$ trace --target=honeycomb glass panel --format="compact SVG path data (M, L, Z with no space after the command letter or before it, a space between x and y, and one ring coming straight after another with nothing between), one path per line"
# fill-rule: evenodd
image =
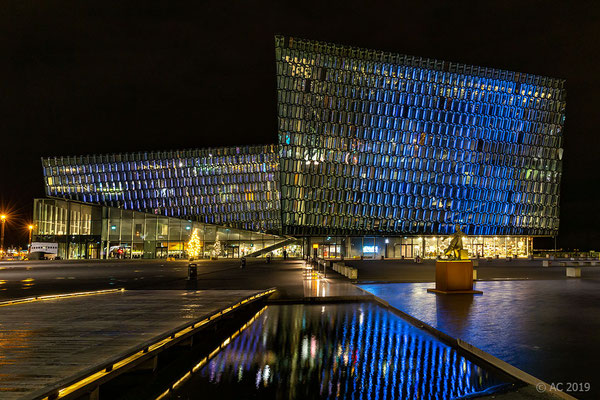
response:
M277 77L283 232L290 234L368 234L372 233L423 234L449 234L460 224L469 235L555 235L557 231L562 152L561 148L566 94L562 84L555 88L557 80L531 75L424 59L416 63L412 57L352 48L279 35L276 39ZM494 246L498 255L521 254L524 245L516 239ZM440 246L432 240L426 243L426 253L439 254Z
M47 195L51 196L131 210L257 231L281 231L279 195L279 165L276 145L269 145L166 152L152 152L90 156L70 160L67 165L56 168L44 168ZM60 158L43 159L43 165L51 165L66 162Z

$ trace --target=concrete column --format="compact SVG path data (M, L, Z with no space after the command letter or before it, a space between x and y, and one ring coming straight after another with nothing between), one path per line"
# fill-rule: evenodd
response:
M109 255L110 243L110 222L109 211L107 207L107 217L106 221L107 225L107 231L106 229L107 234L106 241L105 259L108 259Z

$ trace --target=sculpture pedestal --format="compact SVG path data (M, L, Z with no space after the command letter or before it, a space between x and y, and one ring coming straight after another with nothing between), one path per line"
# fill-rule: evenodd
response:
M427 289L428 292L446 294L482 294L482 291L473 290L473 262L469 260L445 261L439 260L436 263L436 285L435 289Z

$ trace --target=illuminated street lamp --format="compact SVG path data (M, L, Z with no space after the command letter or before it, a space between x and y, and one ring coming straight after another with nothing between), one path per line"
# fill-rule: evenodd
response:
M1 225L0 244L0 257L3 258L4 256L4 238L5 224L7 216L3 214L1 215L0 216Z
M32 225L28 225L29 234L28 243L28 254L30 254L30 250L32 241L32 233L34 226Z

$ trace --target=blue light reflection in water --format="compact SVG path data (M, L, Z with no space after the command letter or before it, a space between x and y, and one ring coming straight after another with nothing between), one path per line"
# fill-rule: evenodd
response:
M300 399L307 398L378 399L450 399L484 391L507 382L474 364L432 336L414 327L391 312L371 304L353 305L297 305L271 306L250 326L185 383L173 393L179 399L217 398L277 398Z
M364 289L384 300L394 307L455 338L459 338L512 365L546 382L582 382L591 384L589 390L572 384L573 392L568 393L580 399L600 399L600 376L596 368L590 368L600 357L600 343L597 339L600 331L600 314L597 309L600 299L597 279L565 279L477 281L477 289L484 291L482 296L462 295L445 296L427 293L426 289L432 287L434 283L388 283L359 285Z

